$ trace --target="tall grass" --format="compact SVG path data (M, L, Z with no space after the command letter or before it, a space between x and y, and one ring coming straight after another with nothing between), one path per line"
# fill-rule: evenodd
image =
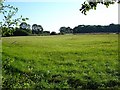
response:
M2 78L3 86L5 89L7 87L12 88L34 88L38 89L43 88L72 88L93 89L106 89L104 88L112 89L116 89L120 88L120 80L119 82L120 76L119 72L118 50L118 35L108 34L110 35L104 34L106 35L74 35L52 36L38 36L16 37L7 37L2 38L3 43L2 47L3 51L2 50L3 69L2 67L3 75L3 80Z

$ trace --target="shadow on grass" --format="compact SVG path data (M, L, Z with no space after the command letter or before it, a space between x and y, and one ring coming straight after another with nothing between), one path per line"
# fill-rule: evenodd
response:
M58 90L62 88L71 88L88 89L105 89L107 88L112 89L116 89L120 88L120 81L118 80L110 80L106 82L100 82L96 81L90 77L88 76L84 78L86 79L78 79L74 77L70 76L64 76L60 74L50 73L49 73L46 71L35 71L25 72L11 65L11 60L12 59L8 58L7 59L3 61L2 68L3 75L2 82L3 83L2 86L4 88L32 88L36 89L40 90L38 89L53 88L58 89ZM120 77L118 72L117 77ZM110 72L108 73L112 73L114 72ZM25 61L24 59L23 61Z

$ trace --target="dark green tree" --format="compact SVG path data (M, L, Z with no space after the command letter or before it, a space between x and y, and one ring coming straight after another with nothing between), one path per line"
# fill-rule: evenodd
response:
M66 27L60 27L59 32L60 30L60 34L64 34L66 30Z
M43 27L41 25L33 24L32 27L32 33L35 34L42 34L43 30Z
M26 22L22 22L20 25L20 29L27 29L28 28L28 24Z
M36 34L37 32L37 24L33 24L32 27L32 34Z
M69 27L62 27L59 29L61 35L62 34L66 34L73 33L73 30Z
M22 36L31 35L32 33L32 32L30 28L30 24L25 23L27 22L22 22L19 26L19 28L15 28L15 31L13 33L14 36Z
M43 27L41 25L37 25L38 34L42 34L43 30Z
M74 28L73 29L73 34L80 33L119 33L120 31L119 26L120 28L120 25L118 24L112 24L104 26L100 25L79 25Z
M58 34L54 31L53 31L49 34L52 35L56 35Z

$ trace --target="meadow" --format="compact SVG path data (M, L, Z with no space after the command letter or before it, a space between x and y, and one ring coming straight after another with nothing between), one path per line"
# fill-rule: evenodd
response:
M43 36L39 36L7 37L3 37L2 40L2 84L3 82L2 87L5 88L36 88L34 89L52 88L58 89L65 88L70 88L91 89L120 89L120 74L119 70L118 49L118 34L100 34L96 35L90 34L84 35L86 34L82 35L63 35Z

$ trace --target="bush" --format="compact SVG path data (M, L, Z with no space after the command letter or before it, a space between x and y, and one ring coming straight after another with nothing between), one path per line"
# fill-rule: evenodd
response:
M18 31L17 29L14 33L13 31L13 36L27 36L31 34L27 32L28 31L18 29Z
M50 35L50 31L43 31L42 35L44 36L49 35Z
M57 33L53 31L53 32L50 33L50 35L57 35Z
M1 27L1 32L3 37L9 36L13 35L14 29L13 28L9 28L3 27L2 29Z

